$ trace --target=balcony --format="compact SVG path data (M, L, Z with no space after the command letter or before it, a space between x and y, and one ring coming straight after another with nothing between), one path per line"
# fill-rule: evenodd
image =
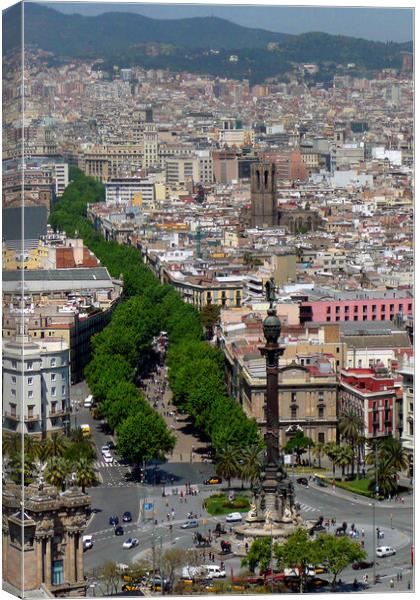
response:
M14 413L10 413L6 411L4 411L4 415L6 419L7 418L11 420L17 421L17 422L21 421L21 416Z
M70 409L66 409L62 410L57 410L53 412L50 412L49 415L50 418L57 418L66 416L70 413Z
M25 416L25 422L34 422L39 420L40 418L41 417L37 414L27 414L29 415Z

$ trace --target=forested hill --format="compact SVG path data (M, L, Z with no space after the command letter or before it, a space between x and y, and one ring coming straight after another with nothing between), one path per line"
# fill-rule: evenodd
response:
M153 19L132 13L107 13L89 18L77 14L69 15L32 3L25 3L25 44L53 52L59 59L80 58L103 58L106 64L124 66L140 65L146 68L162 68L177 71L186 71L239 79L247 78L254 82L283 73L291 69L292 63L319 63L323 71L333 72L336 65L354 63L360 71L386 68L401 68L401 51L412 51L413 43L383 43L343 36L312 32L299 35L290 35L239 26L224 19L212 17L163 20ZM3 12L3 53L19 45L18 33L20 14L20 5L16 5ZM234 61L230 60L232 53L238 57ZM279 29L282 23L276 23Z

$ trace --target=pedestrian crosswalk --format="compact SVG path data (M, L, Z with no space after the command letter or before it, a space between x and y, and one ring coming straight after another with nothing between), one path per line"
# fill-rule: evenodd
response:
M299 503L300 505L300 512L320 512L320 509L307 505L303 503Z
M105 468L118 467L122 466L116 462L108 463L104 461L95 461L94 465L96 469Z

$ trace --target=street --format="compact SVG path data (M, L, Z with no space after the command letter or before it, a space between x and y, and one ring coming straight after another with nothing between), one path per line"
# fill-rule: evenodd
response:
M74 387L73 398L77 398L72 416L72 428L84 423L90 425L97 456L95 465L101 480L100 485L89 490L92 500L92 515L85 533L93 536L93 548L85 552L85 573L109 561L130 564L150 553L153 546L188 548L193 547L193 533L198 531L205 536L218 522L225 523L225 517L210 517L203 508L203 500L226 486L203 486L203 481L214 474L214 467L202 453L193 453L191 449L199 447L196 433L190 428L186 434L183 419L175 420L168 389L163 390L166 400L160 403L156 396L162 384L155 378L153 384L145 382L145 395L173 426L177 441L176 451L169 462L148 465L144 483L131 479L131 468L116 457L112 465L108 465L101 459L101 446L113 439L103 428L100 421L92 418L91 412L83 407L83 399L89 392L85 382ZM407 589L408 582L414 588L410 552L412 543L413 517L412 496L407 496L405 504L377 502L375 506L376 524L384 534L384 538L377 541L377 545L389 545L395 548L396 556L377 559L376 571L380 582L373 587L373 568L357 572L348 567L339 577L347 586L356 579L361 582L364 575L368 573L368 583L363 589L388 590L393 577L395 589ZM312 483L307 487L296 483L298 475L291 473L291 478L295 483L296 500L304 519L314 521L322 516L327 520L336 519L336 527L346 522L349 528L353 523L359 532L364 531L363 538L368 560L373 560L374 550L373 506L370 500L338 489L321 488ZM190 511L199 516L200 528L192 530L180 529ZM227 572L237 575L240 570L240 558L224 559ZM109 520L110 515L117 515L125 532L123 536L116 536ZM139 547L125 550L122 543L129 537L138 537ZM178 492L185 491L187 483L198 487L198 494L181 497ZM133 519L131 523L122 523L121 519L123 511L130 511ZM241 481L232 480L232 488L241 490ZM153 509L144 515L142 508L146 503ZM404 575L401 582L395 578L400 571ZM221 561L216 553L216 562ZM333 532L331 525L328 530Z

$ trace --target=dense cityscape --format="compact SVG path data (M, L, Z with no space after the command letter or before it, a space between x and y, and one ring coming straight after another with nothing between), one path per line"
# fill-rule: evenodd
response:
M149 36L135 44L127 21L115 14L115 44L106 51L98 49L108 33L98 25L90 47L88 17L66 15L33 3L13 6L3 13L3 27L12 26L28 5L28 37L23 50L8 38L3 55L3 319L3 522L3 590L16 596L49 597L345 592L414 592L414 380L413 327L414 307L414 93L412 44L380 44L351 38L286 36L220 21L217 27L233 28L229 44L209 28L201 41L181 44L151 21ZM38 22L52 33L40 43ZM175 31L188 37L188 18ZM73 26L80 28L80 39L68 41ZM322 58L329 47L338 55Z

